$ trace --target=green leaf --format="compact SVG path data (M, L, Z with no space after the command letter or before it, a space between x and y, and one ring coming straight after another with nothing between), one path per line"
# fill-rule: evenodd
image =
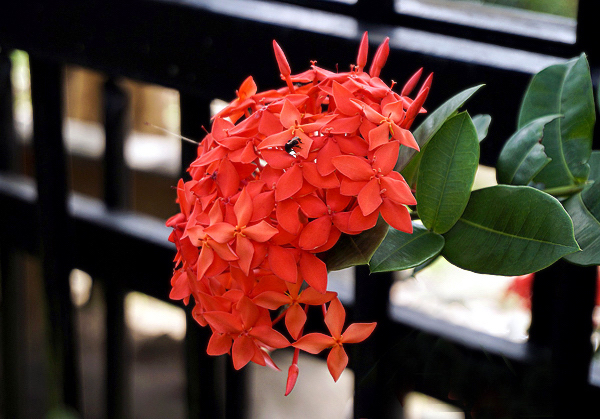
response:
M558 200L542 191L526 186L498 185L474 191L462 216L453 228L444 235L446 242L442 254L448 261L457 266L478 273L502 275L520 275L537 271L550 265L562 257L580 249L574 239L573 226L570 218Z
M591 154L590 158L588 162L590 166L590 171L589 175L588 180L596 181L600 180L600 151L596 150L594 150Z
M368 264L371 258L387 234L389 227L387 223L380 216L376 226L357 235L352 235L342 234L336 244L329 250L318 255L326 263L328 271L340 270L354 266Z
M546 154L553 160L534 178L534 182L544 184L546 189L581 184L587 180L589 169L587 162L591 153L593 129L595 121L595 111L592 86L589 67L586 57L583 53L581 56L564 63L548 67L534 76L524 97L519 116L519 128L540 117L555 114L560 114L565 116L546 125L543 142Z
M496 169L498 183L517 185L527 185L551 160L544 151L544 146L540 143L544 133L544 126L561 115L551 115L538 118L532 121L514 133L505 144L498 158Z
M462 106L476 91L480 89L483 85L479 85L465 90L457 94L448 100L439 107L426 118L413 133L415 139L422 150L430 139L431 139L449 117L455 114L456 110ZM401 147L398 161L396 165L395 170L405 175L403 170L413 158L418 151L407 147ZM413 179L405 177L405 178L410 185Z
M415 267L429 260L438 254L444 246L444 239L441 235L431 232L421 225L413 223L413 234L407 233L391 228L383 241L369 262L370 272L382 272L403 270Z
M479 142L483 141L487 136L489 128L491 121L491 116L487 114L477 114L472 119L473 123L477 131L478 137Z
M586 266L593 265L600 265L600 223L596 217L591 213L582 200L581 194L577 194L569 198L563 205L570 216L573 222L575 238L582 251L566 255L565 259L573 263Z
M575 237L582 251L565 256L566 260L579 265L600 265L600 156L600 152L594 151L591 156L589 161L591 169L589 179L594 181L591 185L587 186L581 193L573 196L564 203L565 208L571 217L574 227Z
M435 134L423 154L418 174L416 196L418 213L424 225L429 229L440 234L444 233L450 229L460 217L467 204L479 162L479 145L476 130L468 113L463 112L449 119L445 123Z

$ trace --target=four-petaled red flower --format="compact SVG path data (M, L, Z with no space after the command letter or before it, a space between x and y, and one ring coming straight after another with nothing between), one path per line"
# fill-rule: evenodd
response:
M348 363L348 357L344 349L343 344L358 343L368 338L375 328L376 323L356 323L349 325L347 329L342 333L346 315L343 306L336 297L330 304L325 317L325 322L329 331L331 336L320 333L310 333L303 336L294 343L293 346L312 354L316 354L327 348L331 349L327 359L328 369L336 382Z

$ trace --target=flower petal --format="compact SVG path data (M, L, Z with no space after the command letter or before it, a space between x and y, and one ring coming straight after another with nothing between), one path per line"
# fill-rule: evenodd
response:
M224 158L220 163L216 178L216 182L223 196L229 196L234 195L238 191L239 187L240 178L237 171L235 167L228 159Z
M244 295L240 298L235 307L239 311L242 322L245 330L249 330L254 326L258 319L261 313L257 305L252 302L249 298Z
M333 158L342 154L340 149L336 141L330 140L325 142L324 146L320 149L317 155L317 168L319 173L323 176L327 175L331 173L336 169L332 162Z
M333 338L337 338L339 339L342 333L346 315L345 310L338 298L334 298L329 305L324 320Z
M233 251L229 244L225 243L219 243L215 241L211 241L210 246L219 257L226 261L231 261L239 259L237 255Z
M267 137L259 144L258 149L261 150L270 147L284 147L287 142L292 139L293 136L291 130L285 130L287 131L278 132Z
M219 311L208 311L204 313L204 317L209 324L219 333L232 333L234 334L239 333L243 330L243 326L241 321L239 317L230 313Z
M269 265L275 275L286 281L294 283L297 281L297 269L298 271L296 260L291 251L285 248L278 246L270 246L268 257Z
M337 381L346 367L348 363L348 357L345 351L342 346L336 344L331 350L327 358L327 363L328 369L334 380Z
M330 216L323 216L308 223L302 230L299 237L299 247L305 250L312 250L325 244L328 240L332 224Z
M232 346L232 356L234 368L238 370L244 367L254 356L256 350L256 346L252 339L245 335L241 335L235 339Z
M368 216L364 216L360 207L356 207L351 213L348 222L348 230L355 232L361 232L372 228L376 225L379 214L379 211L374 211L370 214Z
M327 286L327 267L325 263L313 254L306 251L302 253L299 264L300 271L305 281L312 287L319 292L323 294L326 292Z
M254 115L260 115L260 121L258 127L259 132L267 137L272 135L278 133L282 132L283 128L280 121L278 117L271 112L266 110L264 110L261 112Z
M285 128L289 128L297 124L301 123L302 116L298 110L289 100L285 99L284 102L283 107L280 114L280 120L282 124Z
M235 227L229 223L223 222L218 222L204 229L205 233L212 237L216 241L220 243L227 243L231 241L234 237L235 231Z
M277 169L287 169L293 165L296 160L296 158L282 149L278 148L273 148L269 149L265 149L261 150L261 155L264 160L268 163L270 167Z
M253 209L252 200L247 190L247 188L243 188L234 206L234 212L236 216L237 220L238 226L243 226L247 225L251 218Z
M412 205L416 205L416 200L409 187L407 183L403 180L398 180L387 176L381 178L381 188L384 196L399 204Z
M323 216L327 214L327 206L322 199L315 195L307 195L297 199L298 204L299 204L302 211L308 218L317 218Z
M336 292L327 291L325 294L320 293L312 288L308 287L301 293L298 299L298 303L313 305L319 305L324 304L330 301L337 296Z
M351 100L354 99L354 95L345 87L336 81L333 81L332 85L332 89L333 95L335 101L336 107L341 113L345 115L352 116L360 113L361 106Z
M372 323L354 323L348 326L348 327L344 332L342 336L342 343L358 343L363 341L368 338L376 327L376 323L374 322Z
M389 142L390 134L388 123L384 123L371 130L368 135L369 143L369 150L373 150L380 146Z
M237 235L236 238L236 254L239 256L238 265L247 276L249 273L254 253L254 247L251 241L247 238Z
M388 142L380 147L374 152L373 159L373 168L382 174L386 175L393 170L398 159L399 149L400 145L396 142Z
M181 300L190 296L191 292L186 272L182 270L174 275L171 281L172 289L170 293L169 298L175 300Z
M373 179L368 182L358 195L358 203L362 212L364 216L367 216L375 211L381 206L382 200L379 183L377 179Z
M323 175L319 173L316 163L312 162L308 162L303 164L303 175L307 182L314 186L318 188L325 189L339 188L340 182L335 173L333 172L326 175Z
M368 181L374 174L371 166L365 158L348 155L342 155L333 158L332 162L335 167L339 171L345 176L354 181Z
M288 340L280 333L270 327L266 326L255 326L249 333L249 335L256 339L273 348L281 348L288 347L290 344Z
M304 310L297 304L292 304L288 309L286 313L285 319L285 323L288 331L293 339L298 339L299 336L306 322L307 316Z
M384 199L381 208L381 214L384 219L389 225L398 230L409 233L412 233L413 229L410 214L408 210L404 205L398 204L388 199Z
M251 300L257 305L266 308L270 310L275 310L284 305L288 304L292 301L289 296L280 292L272 291L265 291L256 296Z
M291 199L287 199L279 202L276 208L276 215L280 226L286 231L290 233L295 235L299 233L302 226L299 216L300 205L295 201Z
M402 128L395 125L393 127L393 138L398 141L403 145L414 149L418 151L420 150L419 146L414 137L412 133L407 129Z
M202 278L205 274L208 269L212 264L214 259L214 253L211 247L205 245L204 247L203 245L198 258L197 269L197 275L198 279Z
M257 224L247 227L243 230L243 234L249 238L257 242L265 242L272 238L279 231L274 227L265 221L263 220Z
M229 335L216 332L214 332L209 340L207 348L207 354L213 356L217 356L222 355L228 353L231 348L233 341Z
M309 353L313 354L317 354L323 350L330 347L335 344L334 339L330 336L320 333L310 333L303 336L291 345Z
M298 165L294 165L289 169L282 175L277 183L275 190L275 197L276 201L281 201L286 199L292 196L302 188L303 183L303 179L302 172Z

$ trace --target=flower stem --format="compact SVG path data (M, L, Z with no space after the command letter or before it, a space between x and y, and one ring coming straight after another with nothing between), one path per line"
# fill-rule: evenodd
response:
M272 322L272 326L276 325L282 318L284 318L287 311L289 307L288 307L279 314Z

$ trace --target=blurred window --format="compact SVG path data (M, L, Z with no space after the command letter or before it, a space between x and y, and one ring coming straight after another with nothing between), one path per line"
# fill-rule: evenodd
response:
M396 11L402 14L497 31L516 34L565 43L574 43L578 1L574 0L395 0Z

